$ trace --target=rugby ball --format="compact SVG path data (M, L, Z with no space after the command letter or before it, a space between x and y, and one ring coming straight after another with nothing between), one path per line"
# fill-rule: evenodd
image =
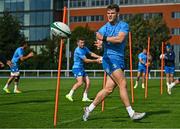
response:
M65 38L69 38L71 36L71 32L69 26L68 27L65 23L61 22L53 22L50 27L51 29L51 34L55 36L59 36Z

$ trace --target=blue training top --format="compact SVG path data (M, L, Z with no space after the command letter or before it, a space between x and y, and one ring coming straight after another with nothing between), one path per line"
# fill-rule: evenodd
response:
M109 37L113 37L118 36L118 35L120 32L124 32L127 35L129 31L129 27L128 24L122 21L118 21L115 25L113 25L108 22L103 26L100 28L98 32L102 35L105 36ZM125 44L125 40L120 43L116 43L116 44L109 42L105 42L103 43L104 51L103 57L114 58L119 58L123 63L124 61L124 52Z
M138 59L143 59L141 60L145 63L147 62L147 55L142 52L138 55ZM145 67L145 65L146 64L142 64L139 60L138 66L143 67Z
M175 54L173 50L172 50L168 52L165 52L165 66L174 67L175 65Z
M21 47L19 47L19 49L18 47L14 53L13 57L11 61L13 62L11 63L18 63L18 62L21 56L22 57L24 54L24 49Z
M92 52L86 47L82 47L84 48L77 47L74 52L74 63L72 68L80 68L84 69L84 62L83 60L86 56L86 54L90 54Z

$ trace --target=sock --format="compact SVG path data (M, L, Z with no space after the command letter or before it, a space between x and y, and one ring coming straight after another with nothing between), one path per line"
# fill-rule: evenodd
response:
M144 87L144 83L142 83L142 87Z
M174 82L170 84L170 88L174 87L175 86L175 82Z
M130 117L132 117L135 111L133 110L131 106L127 106L129 107L126 107L126 109Z
M167 83L166 83L168 87L170 85L168 81Z
M70 90L69 95L72 96L74 92L74 90Z
M89 107L88 106L89 112L92 112L96 106L92 103L91 103Z
M87 99L87 93L85 91L83 94L83 98L86 99Z
M17 85L15 83L14 90L14 91L17 90Z
M138 85L138 81L136 81L136 85Z
M4 88L7 89L9 86L7 83Z

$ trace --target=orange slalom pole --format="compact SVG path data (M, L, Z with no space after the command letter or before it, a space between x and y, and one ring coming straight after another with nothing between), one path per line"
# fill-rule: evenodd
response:
M107 77L106 72L104 72L103 87L104 88L105 88ZM104 109L105 101L103 99L102 104L102 108L101 109L103 113Z
M146 65L146 79L145 92L145 98L147 98L148 94L148 74L149 76L148 69L149 71L148 65ZM148 48L147 53L147 58L149 56L150 52L150 36L148 34L148 46L147 50ZM147 59L147 64L150 64L149 63L149 61Z
M164 68L163 70L164 66L164 60L165 59L161 58L161 73L160 86L160 93L162 96L163 92L163 72ZM164 42L162 42L161 49L161 54L164 54Z
M56 127L57 123L57 119L58 105L59 98L60 84L61 69L62 60L62 56L63 46L64 42L63 39L61 39L60 44L59 58L58 65L58 74L57 79L56 94L55 103L54 118L54 127ZM67 8L65 6L64 8L63 19L63 23L65 23L66 19Z
M130 31L129 33L129 48L130 62L130 79L131 91L131 95L132 103L134 103L134 92L133 83L133 79L132 66L132 36Z

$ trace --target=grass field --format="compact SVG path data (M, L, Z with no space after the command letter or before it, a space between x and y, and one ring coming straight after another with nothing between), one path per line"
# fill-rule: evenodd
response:
M101 113L101 106L99 105L90 116L89 121L85 122L82 121L83 107L89 104L81 101L82 97L83 88L81 87L74 95L74 102L70 102L63 97L68 93L71 87L75 80L71 79L61 79L61 88L59 106L58 118L58 122L57 127L60 128L180 128L180 91L180 87L173 88L171 96L167 95L165 87L163 95L160 95L159 86L159 80L149 80L149 92L148 97L145 101L144 96L144 91L139 86L135 91L135 102L133 106L135 110L139 111L143 111L147 112L147 116L140 121L134 122L129 119L128 115L119 98L117 87L115 90L105 101L105 111ZM22 94L6 94L1 90L7 79L0 79L1 88L0 93L0 128L49 128L53 127L54 104L55 95L56 79L21 79L20 83L20 87L23 92ZM91 79L91 87L89 95L91 98L95 97L96 93L101 89L102 85L102 80L96 79ZM128 89L130 89L129 86L128 84ZM13 90L11 87L11 91Z

